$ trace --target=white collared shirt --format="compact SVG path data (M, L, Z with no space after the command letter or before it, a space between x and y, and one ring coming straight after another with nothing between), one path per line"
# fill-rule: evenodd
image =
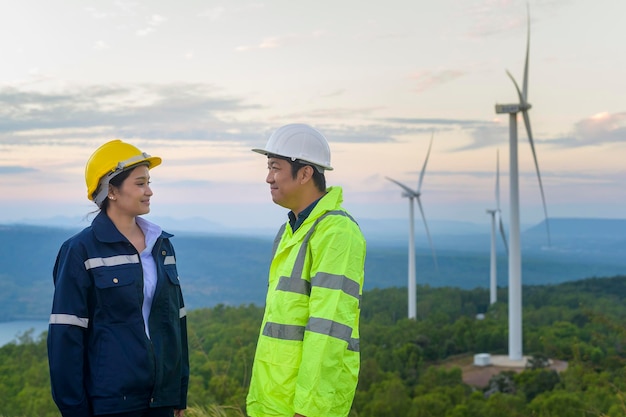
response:
M140 254L140 258L143 271L143 293L144 297L143 301L142 310L146 335L150 338L149 325L149 318L153 299L157 283L157 273L156 264L152 254L152 250L157 240L163 231L159 226L140 217L136 217L136 222L143 232L145 237L145 248Z

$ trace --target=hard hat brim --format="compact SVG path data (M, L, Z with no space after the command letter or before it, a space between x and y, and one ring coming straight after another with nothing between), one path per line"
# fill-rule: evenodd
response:
M162 163L162 159L160 157L156 156L151 156L136 164L130 165L129 167L143 163L148 163L148 168L151 169L161 164Z
M309 161L305 159L301 158L294 158L289 156L283 155L278 154L278 153L267 151L266 149L258 148L253 148L252 151L261 154L268 156L266 155L274 155L278 156L292 160L296 160L306 162L314 166L321 168L325 170L331 171L334 169L333 168L327 165L322 165L316 162Z

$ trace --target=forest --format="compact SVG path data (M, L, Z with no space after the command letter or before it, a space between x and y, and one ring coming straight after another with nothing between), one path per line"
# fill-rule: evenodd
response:
M508 333L507 288L498 289L498 302L490 306L488 289L465 290L451 287L417 286L418 317L414 320L407 319L407 288L374 289L364 293L362 303L361 338L361 374L350 417L523 417L622 417L626 415L626 304L626 275L608 278L592 278L558 284L523 287L523 350L529 358L526 367L515 371L507 370L494 374L483 387L465 383L463 363L471 363L474 354L484 352L496 355L507 355ZM245 417L245 401L255 346L263 311L262 307L250 304L237 306L220 305L190 311L188 316L191 370L188 417ZM25 332L18 342L0 347L0 417L60 417L50 395L45 336ZM552 360L567 362L565 370L554 370L549 366Z

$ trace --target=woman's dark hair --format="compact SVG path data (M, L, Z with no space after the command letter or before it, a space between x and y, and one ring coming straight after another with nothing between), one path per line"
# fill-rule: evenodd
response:
M109 184L117 188L121 186L124 180L128 178L131 172L136 166L132 166L121 172L121 173L110 179ZM100 207L100 210L106 212L107 208L108 208L109 202L108 198L105 198Z

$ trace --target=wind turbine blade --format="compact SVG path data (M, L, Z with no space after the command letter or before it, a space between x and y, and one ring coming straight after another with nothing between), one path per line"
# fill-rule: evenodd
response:
M385 177L385 178L401 187L409 196L419 196L419 193L416 193L416 191L403 184L398 181L395 180L388 177Z
M527 45L525 63L524 73L523 86L523 102L526 103L528 99L528 77L529 57L530 35L530 22L529 7L527 4L528 10L527 35Z
M431 249L433 257L435 268L438 274L438 266L437 259L433 243L430 235L423 208L419 197L418 195L416 199L420 210L420 211L424 224L427 236Z
M526 102L523 95L522 94L516 81L509 71L507 70L506 72L507 74L514 84L519 97L520 105L522 106L526 106L527 103Z
M497 152L496 183L496 188L495 192L496 196L496 206L497 210L500 210L500 190L499 169L499 150L498 148Z
M499 148L497 151L496 182L496 205L497 209L494 212L494 216L497 211L497 214L500 233L507 253L508 255L508 248L506 236L502 220L502 216L500 206L500 196L499 173Z
M499 220L499 228L505 248L505 249L508 255L508 248L507 241L501 214L500 215L500 211L498 216Z
M429 146L425 160L420 176L418 185L417 190L418 194L420 192L425 172L429 157L431 150L433 140L434 136L434 131L431 136L431 140L430 141Z
M538 180L540 188L544 212L547 231L548 239L548 244L551 245L550 231L549 228L547 208L539 167L536 153L533 139L531 129L529 117L527 111L523 110L522 113L528 137L532 152Z

